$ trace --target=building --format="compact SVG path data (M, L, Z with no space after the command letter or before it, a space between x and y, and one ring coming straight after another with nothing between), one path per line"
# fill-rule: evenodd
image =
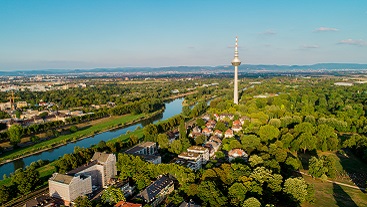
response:
M235 53L234 58L231 63L235 67L234 80L234 104L238 104L238 67L241 63L240 59L238 57L238 40L236 36Z
M233 130L229 129L227 129L225 133L225 138L232 138L234 135Z
M223 136L223 132L217 129L217 130L214 131L214 135L220 138L224 137Z
M202 207L191 200L188 202L184 201L178 206L181 207Z
M178 164L183 165L193 170L198 170L202 168L203 161L202 159L202 155L198 153L188 152L183 152L177 156L179 159L174 163Z
M92 158L90 163L79 167L65 174L54 173L52 177L49 180L49 195L52 197L62 199L67 206L75 199L79 196L86 195L90 193L94 190L98 189L102 187L107 187L111 183L113 178L117 175L116 162L116 157L114 154L110 154L95 152Z
M52 177L49 180L49 195L54 198L58 198L63 200L65 205L69 206L71 202L75 200L77 197L85 195L92 193L92 177L90 176L81 175L75 176L67 175L56 173L54 173Z
M209 137L212 133L212 129L206 127L206 128L203 129L202 132L205 136Z
M51 207L58 206L56 201L48 195L42 195L38 197L37 197L26 202L23 206L24 207L37 207L41 206L46 207Z
M209 151L209 155L210 157L214 157L216 151L217 152L219 148L220 147L222 142L218 142L211 140L209 140L209 141L205 143L204 147L208 149Z
M114 205L116 206L114 207L142 207L142 204L137 204L124 201L120 201Z
M240 132L242 130L242 126L240 125L233 125L231 129L235 132Z
M207 148L199 146L192 146L187 149L188 154L189 153L196 153L201 155L202 159L202 164L206 164L209 160L209 150Z
M166 198L174 189L174 183L172 179L167 176L162 176L159 178L145 189L136 196L136 197L141 199L146 203L154 207L158 206L162 201L166 199Z
M248 158L248 157L247 153L244 150L240 149L233 149L228 152L228 156L229 162L230 162L235 159L238 158L243 158L246 162Z
M142 157L145 161L150 162L154 164L160 164L161 162L161 156L158 155L157 144L154 142L144 142L137 145L136 145L129 149L124 152L127 154L129 154Z
M339 86L353 86L353 83L349 82L335 82L334 85Z
M18 101L16 104L17 108L23 108L28 106L27 102L25 101Z

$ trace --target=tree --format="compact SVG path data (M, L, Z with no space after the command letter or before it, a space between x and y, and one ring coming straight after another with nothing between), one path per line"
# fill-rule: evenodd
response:
M284 186L283 191L287 194L289 195L292 200L293 201L299 204L305 201L308 195L307 188L308 187L307 184L303 178L289 178L284 182Z
M20 143L22 135L23 135L23 130L22 126L17 124L13 124L8 130L8 134L10 141L10 143L14 146L15 146L19 143Z
M137 135L133 134L131 134L129 138L130 138L130 141L131 145L135 145L136 144L139 142L139 137Z
M252 197L247 199L246 199L243 204L242 207L261 207L261 204L256 198Z
M225 132L226 131L228 127L226 126L224 122L220 121L219 120L216 124L215 129L217 130L221 130L219 131Z
M0 204L2 204L8 201L9 199L10 201L11 196L9 192L9 188L5 185L1 185L3 186L0 186Z
M174 140L171 145L169 149L169 151L176 154L180 154L183 150L183 148L182 144L180 140Z
M183 116L188 118L189 116L190 118L191 111L189 106L183 106L182 108L182 112Z
M227 202L227 199L223 194L218 188L215 183L216 182L210 181L203 181L199 184L198 189L198 196L203 202L209 206L218 207L222 206L226 206Z
M306 133L302 133L297 139L299 147L303 150L304 154L306 150L312 150L316 148L316 146L317 140L315 136L314 136L309 132L304 132Z
M92 207L92 203L88 198L87 196L81 196L77 197L74 201L74 203L75 207Z
M318 124L316 136L318 139L318 149L320 149L323 151L332 150L336 150L339 140L337 139L337 135L334 131L334 128L331 127L325 124L320 124L319 126Z
M246 150L246 152L250 154L251 152L257 148L260 144L260 138L259 138L255 135L246 135L241 138L242 147Z
M102 140L97 144L97 148L101 151L104 151L107 147L106 142Z
M309 161L309 174L313 176L318 178L325 174L328 170L324 165L324 161L313 156Z
M279 129L278 129L272 125L264 125L266 126L261 126L258 132L259 137L260 135L260 140L263 142L267 142L272 140L273 139L278 137L280 133Z
M113 205L120 201L124 201L126 200L124 196L124 194L121 189L111 186L109 187L103 191L101 198L104 203L110 203L108 204Z
M195 140L195 144L197 145L201 145L206 141L207 137L204 135L200 135L196 137Z
M36 135L32 135L30 139L32 141L30 142L36 143L41 139L37 136Z
M179 127L179 137L180 139L184 139L187 138L187 130L185 125L185 121L183 120L181 120Z
M144 134L145 140L152 141L156 140L155 139L155 137L158 133L158 130L156 125L152 124L150 124L148 125L143 128L143 132Z
M230 150L233 149L235 149L242 148L242 147L241 143L237 140L231 140L229 144Z
M251 167L254 167L258 165L263 163L264 162L262 158L257 155L254 155L250 156L249 160Z
M73 133L77 131L78 131L78 127L74 125L70 127L69 131L72 133Z
M247 193L247 188L241 183L234 183L228 190L228 196L230 200L231 204L232 204L236 206L240 204L245 198L245 194Z
M169 143L168 136L165 134L159 134L157 140L160 148L163 149L168 149L169 147Z
M335 158L331 155L327 156L324 155L320 158L324 160L324 167L328 168L327 169L327 176L331 178L335 178L336 176L336 162Z
M201 127L205 125L205 121L201 118L197 118L199 119L196 119L196 122L197 126Z
M11 177L13 182L17 184L18 191L22 194L25 194L30 192L35 189L35 188L39 183L40 179L39 178L39 173L36 169L31 167L27 167L26 170L24 170L20 169L20 170L15 172L15 174Z

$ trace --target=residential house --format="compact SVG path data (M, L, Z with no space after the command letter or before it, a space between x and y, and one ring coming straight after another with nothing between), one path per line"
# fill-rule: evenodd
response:
M246 121L251 121L251 118L246 116L242 116L239 120L241 123L242 126Z
M203 129L202 132L205 136L209 137L212 133L212 129L206 127L206 128Z
M209 141L205 143L204 147L207 148L208 148L209 152L209 156L212 157L216 156L215 155L215 151L216 153L221 145L221 142Z
M242 130L242 126L240 125L233 125L231 129L235 132L240 132Z
M217 122L218 121L220 120L220 116L217 114L215 114L213 115Z
M217 129L217 130L214 131L214 135L220 138L224 137L223 136L223 132Z
M228 156L229 162L230 162L235 159L238 158L242 158L247 161L248 157L247 153L244 150L240 149L233 149L228 152Z
M232 138L234 135L233 130L229 129L227 129L225 133L225 138Z
M202 116L202 119L207 122L209 119L210 121L210 116L207 114L206 114Z
M162 176L159 178L145 189L136 196L136 197L141 199L146 203L154 207L158 206L162 201L166 199L166 198L174 189L174 183L172 179L167 176Z
M210 129L214 129L216 125L216 121L214 120L208 120L206 124L205 125L206 127Z

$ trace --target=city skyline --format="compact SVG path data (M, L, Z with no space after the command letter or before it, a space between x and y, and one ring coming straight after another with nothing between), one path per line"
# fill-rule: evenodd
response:
M3 31L0 35L0 70L29 69L120 67L153 67L187 65L229 65L228 61L233 57L233 37L238 36L242 39L239 49L246 64L308 64L333 62L367 63L367 39L366 35L367 2L360 0L350 2L344 1L310 1L304 2L288 1L209 1L60 1L9 1L5 0L0 2L0 26Z

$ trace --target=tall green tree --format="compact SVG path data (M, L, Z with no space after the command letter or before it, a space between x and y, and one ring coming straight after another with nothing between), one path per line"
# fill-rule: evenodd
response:
M74 203L75 207L92 207L92 203L88 198L87 196L80 196L74 200Z
M260 201L259 201L255 198L253 197L249 197L251 198L246 199L243 203L242 207L261 207L261 205Z
M261 126L258 132L258 134L260 137L261 141L267 143L269 141L273 140L274 138L278 138L278 137L280 133L279 129L275 127L272 125L264 125L266 126Z
M292 200L294 202L299 204L305 201L307 197L308 194L307 189L307 184L303 178L288 178L284 183L284 187L283 189L284 193L288 194Z
M17 146L18 143L20 143L22 135L23 135L23 130L22 126L17 124L13 124L8 130L8 133L7 131L10 141L10 142L13 146Z
M168 149L169 147L169 143L168 136L165 134L159 134L157 140L160 148L163 149Z
M126 200L124 196L124 194L121 189L111 186L109 187L103 191L101 198L104 203L110 203L108 204L113 205L120 201L124 201Z

